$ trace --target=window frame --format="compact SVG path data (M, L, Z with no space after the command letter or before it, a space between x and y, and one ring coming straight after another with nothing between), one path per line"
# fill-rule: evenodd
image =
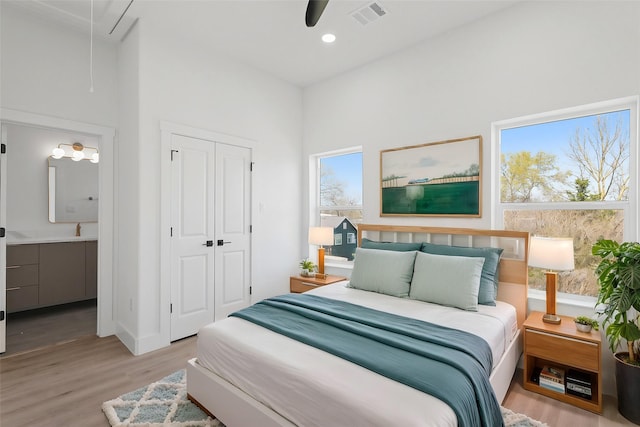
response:
M624 213L624 226L623 235L625 241L638 241L638 231L640 227L638 216L638 203L640 199L638 181L639 154L638 149L638 109L640 97L636 96L622 98L510 119L493 122L491 128L491 157L495 165L491 169L491 200L492 212L491 227L497 229L504 229L504 212L508 210L580 210L621 209ZM549 122L605 113L619 110L630 110L629 133L629 170L630 180L627 200L622 201L526 202L520 203L502 202L500 198L500 177L501 131L510 128L534 125ZM587 300L595 302L595 297L589 297L575 294L559 293L561 297L574 302ZM543 292L529 289L530 296L541 296Z

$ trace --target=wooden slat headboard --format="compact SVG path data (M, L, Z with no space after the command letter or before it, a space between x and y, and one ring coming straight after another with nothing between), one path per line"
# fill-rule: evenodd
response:
M498 300L506 302L512 305L517 309L518 324L520 328L526 317L528 282L528 261L529 233L518 231L494 230L463 228L385 225L377 224L358 224L358 246L360 246L363 237L376 241L397 242L426 242L453 246L476 247L495 247L504 249L500 262L499 277Z

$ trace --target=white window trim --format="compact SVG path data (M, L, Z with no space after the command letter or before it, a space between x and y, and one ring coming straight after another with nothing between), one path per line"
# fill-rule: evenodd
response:
M630 110L629 137L629 170L630 178L628 200L619 202L614 201L606 202L571 202L570 209L581 210L608 208L615 209L625 208L623 237L625 241L638 241L638 231L640 227L638 216L638 206L640 197L638 185L639 156L638 149L638 116L640 96L631 96L574 107L516 118L493 122L491 128L491 157L494 165L491 169L491 189L490 201L493 208L491 224L493 229L503 229L503 210L530 210L533 206L538 210L565 208L569 208L566 203L551 202L523 203L500 203L500 176L499 172L500 158L500 142L501 130L582 116L599 114L609 111ZM558 293L559 301L574 306L583 306L590 301L595 302L596 298L568 294ZM540 298L539 291L529 290L529 299Z

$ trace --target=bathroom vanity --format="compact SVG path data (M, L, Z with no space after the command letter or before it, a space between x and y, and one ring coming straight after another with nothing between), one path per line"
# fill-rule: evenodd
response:
M97 240L76 238L68 241L53 241L33 243L7 244L6 292L7 298L7 312L9 313L97 298Z

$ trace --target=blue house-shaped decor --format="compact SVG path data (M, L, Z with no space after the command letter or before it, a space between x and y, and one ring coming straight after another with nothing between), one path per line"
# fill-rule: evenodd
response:
M357 227L346 217L331 216L321 217L321 227L330 227L334 229L334 244L331 246L325 246L326 254L338 257L343 257L349 260L353 260L357 243Z

